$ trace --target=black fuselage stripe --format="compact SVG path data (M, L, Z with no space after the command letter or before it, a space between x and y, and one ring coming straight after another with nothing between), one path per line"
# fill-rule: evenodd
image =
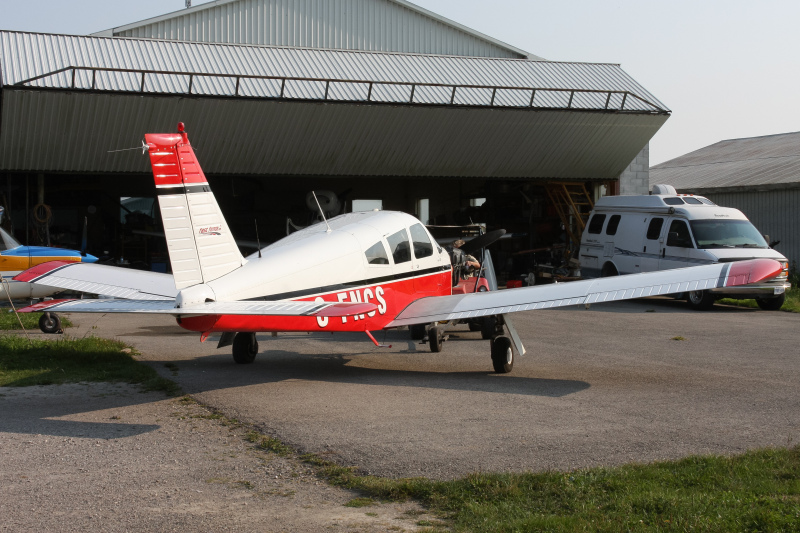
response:
M310 288L297 291L268 295L249 299L256 301L274 301L299 298L315 294L320 294L343 291L352 289L356 287L376 285L382 283L398 281L422 276L433 273L450 271L450 265L409 272L379 277L351 281L333 285Z
M155 189L158 196L164 195L168 195L172 196L180 194L187 194L198 193L211 192L210 186L207 184L189 185L180 184L169 187L159 187Z

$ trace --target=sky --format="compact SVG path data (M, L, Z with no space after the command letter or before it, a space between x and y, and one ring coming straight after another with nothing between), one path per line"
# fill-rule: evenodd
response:
M800 0L677 0L655 2L651 0L492 0L413 0L415 4L506 43L549 60L563 61L617 63L672 111L672 116L650 142L650 162L652 166L722 140L800 131ZM183 9L186 0L34 0L27 2L0 0L0 29L83 35ZM194 0L194 6L207 2Z

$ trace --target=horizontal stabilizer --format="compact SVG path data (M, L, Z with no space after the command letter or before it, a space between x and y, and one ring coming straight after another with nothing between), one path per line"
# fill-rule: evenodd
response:
M755 259L741 262L715 264L670 270L545 285L515 289L439 297L422 298L411 303L386 327L395 327L444 320L464 319L523 311L612 301L750 284L773 278L781 272L782 264L770 259Z
M124 268L115 266L59 261L51 261L31 268L15 276L14 280L34 283L56 288L131 300L167 300L173 303L177 292L172 275Z
M207 302L176 309L174 300L166 301L119 300L111 299L97 299L95 300L52 300L34 304L19 310L19 312L29 312L56 311L64 313L74 312L87 313L140 313L182 315L236 315L342 317L363 314L377 310L377 305L371 303L325 302L319 303L311 301L247 301L225 302Z

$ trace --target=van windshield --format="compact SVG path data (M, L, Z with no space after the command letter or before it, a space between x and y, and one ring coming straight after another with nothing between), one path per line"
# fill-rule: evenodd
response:
M690 224L698 248L708 249L721 248L768 248L767 244L763 237L749 221L743 220L692 220Z

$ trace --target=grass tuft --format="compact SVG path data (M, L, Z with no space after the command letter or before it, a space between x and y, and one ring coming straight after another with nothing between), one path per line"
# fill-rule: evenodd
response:
M53 340L29 340L24 336L0 335L0 386L24 386L57 384L77 382L124 382L142 385L146 391L163 391L170 395L176 395L181 391L176 383L159 376L152 368L133 360L134 351L117 341L93 337L76 339L60 338Z

